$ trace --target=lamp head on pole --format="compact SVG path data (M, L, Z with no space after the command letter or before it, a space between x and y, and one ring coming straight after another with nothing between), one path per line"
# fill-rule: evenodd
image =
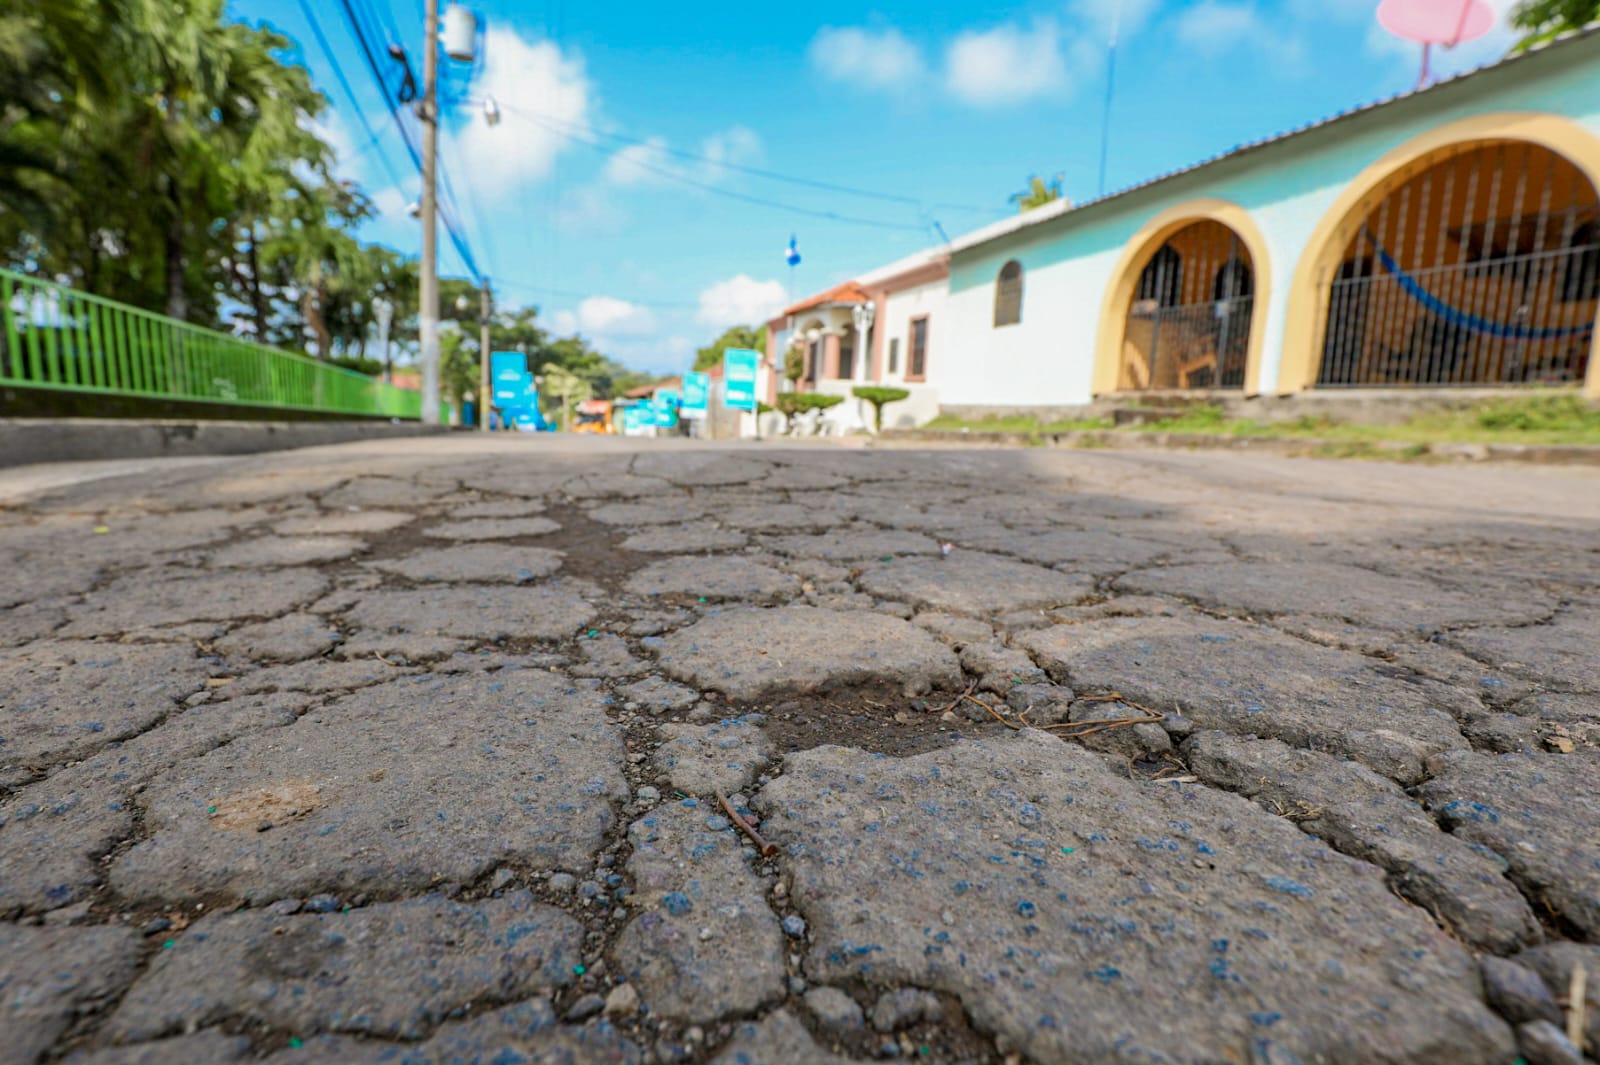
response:
M444 11L441 38L445 54L453 60L470 63L476 59L477 19L475 14L460 4L453 3Z
M852 318L858 331L864 333L872 328L875 317L876 306L871 300L854 306L852 310Z

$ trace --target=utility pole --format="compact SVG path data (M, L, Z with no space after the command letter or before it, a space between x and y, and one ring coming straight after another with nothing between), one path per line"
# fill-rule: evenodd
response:
M490 429L490 408L491 392L490 369L490 320L492 312L492 297L488 277L483 277L482 284L479 398L478 402L479 420L479 427L483 432Z
M439 392L439 296L438 289L436 172L438 147L438 112L437 101L439 10L438 0L425 0L424 89L417 111L423 126L423 145L421 211L422 237L420 299L421 421L429 425L440 425L441 406Z

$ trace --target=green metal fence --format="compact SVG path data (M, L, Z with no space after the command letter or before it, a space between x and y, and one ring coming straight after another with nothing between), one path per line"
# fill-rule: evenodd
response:
M312 412L414 419L420 416L421 395L356 372L0 269L0 385L171 401L183 401Z

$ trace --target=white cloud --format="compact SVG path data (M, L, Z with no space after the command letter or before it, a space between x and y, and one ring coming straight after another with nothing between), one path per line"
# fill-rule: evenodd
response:
M1052 19L1038 19L1028 28L1009 23L986 31L970 31L960 34L949 46L946 53L946 84L951 93L965 102L977 106L994 106L1020 102L1063 90L1067 87L1067 70L1061 53L1059 28Z
M334 158L332 169L337 176L354 179L355 175L353 166L357 153L353 138L337 111L329 107L317 118L303 120L303 127L327 143L332 150Z
M669 167L671 161L667 153L667 142L662 138L654 137L643 143L631 145L616 152L608 161L604 171L604 178L613 184L630 185L652 180L663 170Z
M705 160L702 169L702 177L707 180L714 180L726 174L728 165L748 165L759 161L763 155L763 146L759 136L753 130L743 126L735 126L707 138L702 142L700 153Z
M1249 0L1204 0L1182 11L1177 20L1173 31L1178 40L1202 56L1212 58L1240 47L1264 55L1281 67L1298 67L1305 54L1305 45L1300 33L1301 27L1281 13L1270 23Z
M566 188L561 194L549 219L554 227L564 233L585 236L613 235L622 231L629 221L629 214L617 200L614 190L585 185Z
M490 198L517 190L548 175L556 155L568 145L565 139L551 127L520 117L512 107L538 111L539 117L560 126L585 126L589 117L592 89L581 57L547 40L528 41L510 29L490 28L486 36L485 65L474 85L474 95L495 98L502 106L505 120L491 128L479 115L450 135L454 153L467 170L458 180L471 180Z
M1070 6L1076 22L1096 47L1103 49L1115 27L1120 40L1131 37L1144 27L1159 4L1160 0L1097 0L1076 0Z
M678 178L705 183L721 180L728 175L730 166L751 164L759 160L763 153L761 140L754 131L742 126L735 126L706 138L695 153L688 153L692 158L674 154L665 138L655 137L619 150L610 157L604 170L604 178L612 184L626 186Z
M652 334L656 328L655 317L648 308L618 298L607 296L592 296L580 301L572 321L577 331L594 338L634 337Z
M777 280L758 281L745 274L739 275L713 284L700 293L696 320L716 328L725 328L735 325L756 325L765 321L781 310L786 301L786 288Z
M1261 37L1264 28L1253 6L1247 3L1232 3L1215 0L1204 1L1186 9L1178 17L1174 31L1179 42L1209 55L1214 55Z
M371 200L374 212L378 216L392 221L408 217L409 208L414 199L397 187L390 185L382 188L371 194Z
M894 27L841 27L823 26L814 36L808 49L809 62L827 79L870 90L884 90L902 88L918 80L925 65L919 49Z

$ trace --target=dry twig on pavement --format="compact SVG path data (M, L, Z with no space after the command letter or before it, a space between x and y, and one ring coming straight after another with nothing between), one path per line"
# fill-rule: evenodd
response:
M756 845L760 854L764 857L769 857L777 853L776 846L763 838L737 811L726 796L719 792L716 797L724 810L734 824L748 836Z

